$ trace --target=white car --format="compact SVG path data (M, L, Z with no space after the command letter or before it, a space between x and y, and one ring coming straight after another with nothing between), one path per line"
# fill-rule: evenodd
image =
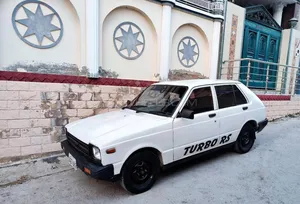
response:
M61 143L63 149L74 168L79 168L87 174L97 179L114 181L120 179L123 187L130 192L135 194L145 192L152 187L160 171L171 164L198 156L204 152L226 146L232 146L237 153L246 153L251 149L256 138L256 133L261 131L268 123L265 106L257 96L243 84L236 81L214 80L200 80L167 81L153 84L145 89L132 101L128 101L126 106L119 110L97 115L70 123L66 127L67 139Z

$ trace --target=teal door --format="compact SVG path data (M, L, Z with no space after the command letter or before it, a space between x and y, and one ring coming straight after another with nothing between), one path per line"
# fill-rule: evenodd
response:
M246 19L245 23L244 38L243 47L242 58L251 58L260 60L265 61L278 63L280 39L281 39L281 32L277 30L269 28L268 27ZM251 62L250 78L249 83L249 87L254 88L265 88L266 83L267 69L267 65L263 63ZM276 85L277 71L278 67L271 64L269 68L269 72L268 89L275 89ZM247 72L248 62L244 60L241 64L240 76L240 80L244 83L246 83Z

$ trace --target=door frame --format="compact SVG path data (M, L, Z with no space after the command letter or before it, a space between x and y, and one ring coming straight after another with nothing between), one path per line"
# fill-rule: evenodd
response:
M192 92L196 89L210 87L211 89L213 100L214 107L214 111L217 110L218 110L218 106L216 93L214 87L214 85L210 84L206 84L208 85L200 85L190 88L189 91L186 92L186 95L182 101L182 103L178 106L176 111L175 112L174 119L177 118L178 113L181 112L184 106L188 100L188 99Z
M188 100L192 92L196 89L210 87L211 91L214 109L210 111L205 112L196 114L194 115L199 115L201 114L202 116L207 115L207 119L209 119L209 115L210 113L218 111L218 104L217 97L214 86L213 84L208 84L204 85L201 85L190 88L186 96L176 111L175 115L172 122L173 124L173 159L175 161L182 160L180 159L191 157L202 153L210 150L210 149L194 154L186 156L185 155L180 158L177 158L177 153L178 149L182 146L175 146L175 139L176 135L175 132L176 127L174 127L174 125L176 122L176 120L181 119L182 121L182 118L178 118L178 113L181 112ZM212 138L218 138L220 137L219 126L218 113L215 118L211 118L212 122L214 119L214 123L218 126L216 135L215 136L211 136L203 139L199 138L199 140L195 141L189 141L188 144L196 144L200 142L201 141L206 141L211 139ZM180 127L183 128L193 125L194 124L189 124L185 126ZM194 121L196 119L185 119L188 120ZM195 123L197 123L196 120Z

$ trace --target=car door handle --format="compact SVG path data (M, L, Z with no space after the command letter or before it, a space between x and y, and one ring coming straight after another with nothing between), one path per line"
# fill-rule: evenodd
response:
M212 113L214 114L209 114L209 117L212 118L216 116L216 113Z
M247 110L249 108L247 107L243 107L243 110Z

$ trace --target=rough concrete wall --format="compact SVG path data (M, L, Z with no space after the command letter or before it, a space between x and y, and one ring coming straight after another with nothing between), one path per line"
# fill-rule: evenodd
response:
M76 64L62 63L47 63L32 61L21 61L14 64L7 66L0 67L0 70L3 71L25 72L37 73L48 74L60 74L67 75L82 76L86 76L88 72L88 71L85 66L81 69L80 70Z
M170 70L169 73L169 80L179 80L196 79L207 79L209 78L204 75L200 73L193 71L192 71L181 69L177 70Z
M267 116L269 120L271 120L279 118L286 116L295 114L300 113L300 98L298 97L291 97L293 98L289 101L263 101L265 105L267 108Z
M113 86L79 85L75 84L45 83L8 81L0 81L0 158L11 157L17 157L56 151L61 151L59 142L64 137L63 126L70 122L96 114L117 109L126 103L127 100L131 100L140 92L141 88Z
M88 70L85 66L79 69L79 68L76 64L64 63L46 63L34 61L30 61L21 61L11 65L7 66L0 67L0 71L26 72L44 74L58 74L76 76L87 76L88 74ZM114 71L109 70L99 67L99 76L102 77L118 78L119 74Z

